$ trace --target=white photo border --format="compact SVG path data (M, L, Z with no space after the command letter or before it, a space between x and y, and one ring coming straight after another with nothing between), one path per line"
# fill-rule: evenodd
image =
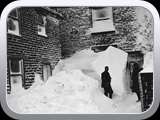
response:
M1 58L0 67L1 68L0 75L0 93L1 105L5 113L12 118L28 120L29 119L40 120L57 119L55 120L68 119L68 120L75 119L79 119L80 120L85 119L89 120L112 119L119 119L117 120L123 119L121 120L128 119L132 120L140 119L144 119L149 117L153 115L157 110L159 106L160 95L159 93L160 89L159 84L160 86L160 80L158 79L159 75L158 76L160 69L160 63L159 65L160 57L158 51L160 51L160 33L159 35L160 28L160 24L159 15L156 9L153 5L149 3L144 1L134 0L93 0L78 0L80 1L72 0L44 0L39 2L38 0L20 0L22 1L18 1L12 2L5 7L1 14L0 28L1 34L0 54ZM52 114L42 115L37 114L39 115L33 114L35 115L25 114L19 114L15 113L9 109L9 108L6 101L6 85L7 72L6 68L7 62L7 31L6 24L7 20L6 20L8 15L11 10L17 7L43 7L41 6L53 7L74 6L72 7L79 6L87 6L85 7L92 6L130 6L130 7L134 6L138 6L143 7L149 10L153 16L154 22L154 101L151 108L148 111L141 114L106 114L86 115L79 114L77 115L65 115L61 114L55 115L57 114L50 115Z

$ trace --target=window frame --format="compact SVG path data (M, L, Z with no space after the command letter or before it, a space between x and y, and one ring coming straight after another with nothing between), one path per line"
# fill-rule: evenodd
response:
M93 7L91 8L92 12L92 28L89 29L86 33L86 35L89 35L103 33L115 33L116 31L114 24L113 17L113 7L97 7L99 8L95 7ZM102 17L103 18L98 18L96 14L96 10L102 10L103 13L103 10L106 10L107 11L106 16ZM97 12L100 14L102 12ZM104 27L105 26L107 27Z
M21 76L22 78L22 87L25 88L25 81L24 78L25 78L24 74L25 76L24 71L24 62L23 58L21 58L9 57L8 60L8 76L9 84L12 88L11 83L11 77L16 76ZM20 73L12 73L11 70L11 66L10 61L12 61L13 60L18 60L19 63L20 61L20 66L19 66L21 70L20 69Z
M19 8L16 8L12 10L16 10L17 17L15 17L9 14L13 11L11 11L8 15L7 20L7 33L10 34L18 36L21 36L21 31L20 18L20 12ZM12 30L9 30L8 25L9 27L8 22L9 19L12 19L17 21L18 22L18 26L19 32L18 33L14 32L8 32Z
M37 21L37 34L44 37L48 37L47 33L47 16L38 12L37 13L36 19ZM45 17L46 21L45 20L46 23L43 24L38 21L38 17L40 16ZM40 34L40 32L38 30L39 26L42 27L46 28L45 29L45 34Z
M10 75L17 75L22 74L22 73L21 60L17 59L9 59L9 65ZM14 60L18 60L19 66L19 70L21 70L17 73L12 72L11 69L11 61Z
M110 19L112 19L108 17L104 17L100 18L96 17L96 15L95 14L97 10L101 10L106 8L104 7L97 9L92 9L92 22L101 21ZM113 14L112 8L110 7L112 13L109 14ZM106 9L108 9L107 7ZM112 17L111 15L110 17Z

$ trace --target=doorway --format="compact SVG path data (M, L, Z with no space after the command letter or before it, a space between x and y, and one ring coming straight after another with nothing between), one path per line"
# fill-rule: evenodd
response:
M51 75L51 68L50 64L44 64L43 67L43 81L46 82Z

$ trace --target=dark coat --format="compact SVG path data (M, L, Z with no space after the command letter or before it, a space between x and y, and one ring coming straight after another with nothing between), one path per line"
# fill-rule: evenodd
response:
M113 93L113 92L110 82L111 84L111 77L109 73L110 72L104 71L101 75L102 81L102 85L100 85L104 88L105 92L112 93Z
M133 83L132 86L132 92L139 92L140 91L139 80L139 72L143 69L138 66L136 66L133 71L132 76Z

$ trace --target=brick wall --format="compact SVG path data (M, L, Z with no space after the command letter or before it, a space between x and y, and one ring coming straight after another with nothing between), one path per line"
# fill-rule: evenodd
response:
M20 15L20 22L21 36L11 35L12 34L7 34L7 54L8 58L12 57L16 57L21 58L24 60L24 72L26 90L34 81L34 73L39 73L42 77L42 64L46 63L50 63L52 70L55 66L61 57L61 49L59 31L59 23L55 23L56 16L50 12L40 8L38 8L24 7L19 9ZM39 11L39 10L47 16L47 28L46 32L48 37L45 37L38 35L37 26L37 11ZM7 87L9 92L10 91L10 87L8 79L7 78L8 87Z
M142 109L143 112L149 109L153 101L153 73L141 73L140 76L140 83L141 95Z
M93 35L84 35L86 34L86 30L93 27L92 24L92 16L91 11L92 10L87 7L72 7L70 8L57 8L56 10L64 16L64 21L63 19L60 23L60 36L62 43L61 42L62 48L62 54L63 58L69 57L77 51L94 46L108 45L113 44L117 44L117 47L126 51L137 50L147 51L152 49L153 47L153 21L149 14L147 10L144 10L141 7L141 14L138 14L139 8L131 7L113 7L113 20L116 31L116 33L104 33ZM142 44L143 40L145 40L145 44ZM148 30L147 32L144 30Z
M7 45L7 53L8 57L19 57L23 58L24 62L24 66L25 80L29 87L34 79L34 72L38 73L42 75L42 63L50 63L53 70L57 63L60 58L65 58L70 56L77 51L94 46L108 45L113 44L117 44L117 47L124 50L135 50L136 48L149 49L140 42L136 43L139 36L136 35L140 31L140 38L149 36L148 38L149 42L146 41L145 44L149 46L151 51L153 47L152 44L153 43L152 38L153 30L149 27L152 26L152 22L150 18L142 15L143 19L139 23L135 7L113 7L113 20L115 28L117 32L115 33L104 33L93 35L86 35L86 30L93 27L92 24L92 16L91 11L88 7L56 8L51 9L55 10L63 15L64 19L60 20L59 19L59 23L55 22L55 18L57 18L57 16L45 10L41 10L36 8L30 8L24 7L26 8L20 8L20 20L21 36L17 36L8 34ZM47 17L47 33L48 37L43 37L37 34L37 21L36 17L37 13L37 10L43 12ZM151 31L145 32L145 29L141 29L141 27L146 28ZM10 86L8 84L8 90L10 90Z

